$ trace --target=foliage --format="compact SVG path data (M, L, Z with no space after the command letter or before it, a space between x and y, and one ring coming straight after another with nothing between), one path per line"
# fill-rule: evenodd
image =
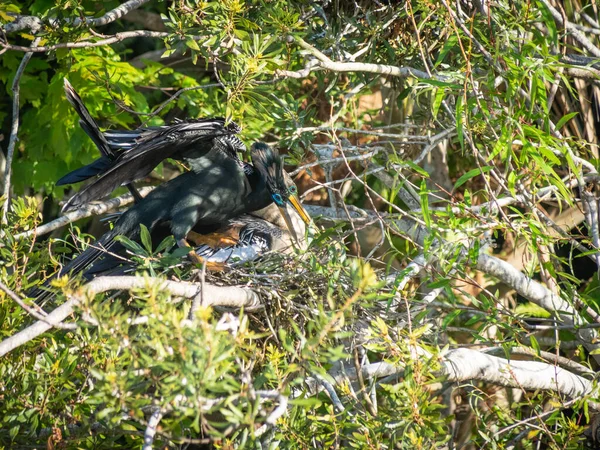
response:
M598 166L597 138L587 101L596 94L590 80L573 77L563 53L579 50L556 22L545 2L497 2L489 15L458 1L467 12L457 13L453 3L416 0L409 2L322 2L271 0L182 1L145 3L142 12L162 18L165 37L133 39L96 47L54 50L34 55L21 78L21 123L13 168L11 212L0 236L0 280L21 296L60 265L64 254L76 250L99 228L96 220L74 226L45 240L16 236L52 218L66 193L53 183L67 172L91 161L98 154L63 95L63 78L68 77L102 128L124 129L165 124L178 117L224 116L243 125L242 138L248 143L259 139L277 143L287 154L290 165L337 156L346 147L345 158L377 150L376 156L337 166L307 167L298 178L304 192L318 182L352 178L337 197L324 188L307 195L307 202L327 207L342 199L349 213L363 214L354 224L326 225L306 253L270 255L250 265L207 276L207 283L244 286L258 291L264 308L236 311L202 308L189 320L189 303L153 288L85 298L74 315L76 330L53 329L0 359L0 442L10 448L47 444L51 448L129 448L141 446L152 413L162 413L154 445L171 448L194 444L223 448L440 448L461 447L580 448L594 421L589 397L567 399L554 392L501 388L477 379L460 386L446 382L441 375L445 353L456 347L500 348L510 360L512 350L526 348L541 362L553 354L597 371L596 351L581 343L578 329L515 286L477 267L480 255L504 256L530 283L542 280L544 289L573 304L582 324L598 321L598 275L594 273L593 223L559 234L548 220L582 209L583 192L595 189L583 173ZM116 1L30 0L0 4L0 21L10 23L18 13L45 19L42 46L73 42L144 28L129 16L97 29L72 24L79 17L99 17L120 4ZM121 238L140 276L199 280L171 238L153 243L142 229L140 242ZM303 70L320 52L333 61L360 62L412 68L434 76L391 77L366 71ZM0 60L0 122L5 141L10 134L12 98L10 87L24 53L8 49ZM36 321L0 292L0 334L7 339ZM56 280L57 297L43 309L50 311L81 291L82 280ZM442 164L421 155L440 131L450 131ZM387 363L396 370L387 377L348 375L373 363ZM33 36L25 30L7 37L10 44L29 45ZM428 264L418 277L407 266L419 256ZM165 179L180 168L166 162L160 175ZM562 2L570 21L581 20L568 3ZM268 421L287 400L287 408L273 424ZM498 201L515 198L498 212ZM367 241L373 228L378 239Z

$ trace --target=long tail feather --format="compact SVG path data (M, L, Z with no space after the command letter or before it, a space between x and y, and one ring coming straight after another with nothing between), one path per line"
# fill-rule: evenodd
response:
M115 155L106 139L100 130L96 122L91 115L80 97L66 78L64 80L64 88L68 100L75 109L80 117L80 125L93 141L103 155L113 159Z
M53 297L54 293L49 288L51 280L68 274L73 277L82 272L110 250L116 242L115 237L121 233L116 226L114 229L106 233L93 244L67 264L63 268L57 275L48 280L41 286L33 289L26 295L36 299L36 303L39 304Z

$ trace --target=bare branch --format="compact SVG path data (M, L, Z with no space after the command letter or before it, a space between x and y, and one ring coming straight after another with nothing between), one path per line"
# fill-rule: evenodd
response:
M380 64L349 62L335 62L333 61L317 49L298 37L292 38L304 49L317 58L320 62L320 66L325 69L337 72L364 72L404 78L411 77L426 79L433 78L425 72L409 67L402 67ZM301 75L307 74L307 69L313 70L319 67L307 65L304 70L297 73L286 71L280 71L277 75L284 76L288 76L299 79ZM448 77L436 76L435 79L445 80Z
M163 411L159 408L151 415L144 433L144 440L142 450L152 450L153 446L154 438L157 431L157 428L163 416Z
M91 18L87 17L82 20L78 18L74 20L73 25L77 26L81 24L85 24L91 26L101 26L109 24L129 13L151 0L129 0L110 11L109 11L99 18Z
M48 223L29 231L15 235L15 239L19 240L34 236L40 236L51 232L64 226L83 218L89 217L93 215L100 215L105 213L127 205L134 201L133 196L129 193L122 196L111 199L103 202L87 204L76 210L68 212L64 215ZM140 195L145 196L152 191L155 187L144 187L139 190Z
M512 354L529 356L533 358L541 358L551 362L553 362L567 369L580 375L594 376L595 372L589 368L570 359L550 352L540 351L538 355L533 349L526 347L512 347L508 348L496 347L488 348L483 350L484 353L505 355L507 350Z
M447 376L449 381L462 382L473 380L478 380L497 385L508 387L522 387L527 390L543 390L557 392L570 398L576 398L591 394L593 389L591 381L556 366L534 361L513 361L484 354L477 351L464 348L460 348L448 352L443 358L441 371ZM589 403L593 408L598 409L600 405Z
M200 286L195 283L170 281L156 278L146 278L130 276L118 276L114 277L98 277L83 287L83 293L72 296L63 304L51 312L45 317L45 321L39 321L25 329L6 339L0 343L0 357L39 336L52 328L54 323L59 323L73 313L75 307L79 305L85 296L91 296L108 291L115 290L149 289L155 287L176 297L192 298L198 294ZM204 306L219 306L235 308L259 306L260 302L257 294L253 290L236 287L221 287L210 285L204 285L205 297Z
M1 40L0 41L0 46L6 49L25 52L47 52L62 48L87 48L96 47L113 44L128 39L138 37L156 38L163 39L169 36L169 33L143 30L136 30L132 31L120 32L110 37L93 42L87 41L60 43L53 45L36 47L38 46L27 47L9 44Z
M16 72L11 89L13 93L13 113L12 118L11 133L8 146L6 160L6 165L4 177L4 187L3 192L6 198L4 203L1 221L0 222L3 225L7 223L7 215L10 204L10 195L12 168L12 161L18 133L19 125L19 111L20 105L19 101L20 91L20 80L24 72L27 65L33 54L31 51L26 50L27 52L24 56ZM32 41L31 46L33 49L41 39L37 37Z
M78 18L71 20L64 20L60 21L54 18L47 19L46 24L52 28L56 28L64 25L79 26L83 25L94 26L101 26L109 24L122 17L129 12L138 8L150 0L129 0L113 9L107 12L102 16L97 18L90 17ZM45 23L39 18L35 16L17 15L15 20L4 25L3 29L6 34L13 33L28 29L34 34L41 30Z
M465 348L458 348L440 356L440 374L446 376L448 381L461 383L474 380L507 387L521 387L527 390L540 390L556 392L573 399L594 393L594 389L591 381L554 365L535 361L508 360ZM405 367L384 362L380 362L362 366L361 370L363 377L368 378L378 379L402 373ZM342 371L335 370L328 373L336 385L345 384L347 380L353 382L359 380L356 370L347 368ZM322 385L322 378L307 378L306 382L313 393L319 390ZM600 410L600 404L590 402L590 406L596 410ZM422 356L429 356L428 352L421 350Z

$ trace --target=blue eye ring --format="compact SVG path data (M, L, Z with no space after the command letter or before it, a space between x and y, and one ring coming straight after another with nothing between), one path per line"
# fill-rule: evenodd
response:
M272 193L272 198L275 203L279 206L281 206L284 204L283 199L281 195L277 193L273 194Z
M295 185L291 185L293 186L290 186L288 190L289 190L289 192L293 195L297 194L297 187Z

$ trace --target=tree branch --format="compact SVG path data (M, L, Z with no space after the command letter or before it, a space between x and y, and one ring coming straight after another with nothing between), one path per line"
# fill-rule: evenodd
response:
M122 17L129 12L138 8L150 0L129 0L113 9L107 12L102 16L97 18L90 17L78 18L71 20L64 20L60 21L55 18L47 19L46 24L53 28L57 28L64 25L80 26L85 24L89 26L101 26L109 24ZM7 23L3 27L4 32L7 34L13 33L28 29L34 34L41 30L45 23L39 18L35 16L20 15L16 15L16 19L12 22Z
M13 113L12 118L11 133L8 146L6 160L6 165L4 177L4 188L3 193L6 197L4 203L2 217L0 223L4 225L7 223L7 215L10 204L10 195L12 168L12 164L19 126L19 113L20 105L19 101L20 93L20 80L33 53L25 48L27 52L24 56L17 70L12 84L13 100ZM41 39L37 37L30 44L33 49Z
M126 205L132 203L134 199L130 193L103 202L87 204L76 210L68 212L64 215L46 224L26 232L20 233L14 236L15 240L19 240L35 236L40 236L51 232L64 226L83 218L89 217L93 215L100 215ZM151 186L140 188L139 193L144 197L155 188Z
M541 390L557 392L570 398L576 398L591 394L593 390L591 381L553 365L534 361L510 361L504 358L499 358L476 351L464 348L460 348L448 352L443 358L441 372L447 376L448 381L461 382L472 380L477 380L501 386L517 388L521 387L527 390ZM600 405L589 403L595 409L599 409Z
M153 446L154 439L159 423L163 416L163 413L161 409L157 409L150 417L146 428L144 434L144 439L143 443L142 450L152 450Z
M427 73L410 67L401 67L381 64L348 62L335 62L333 61L317 49L298 37L293 37L300 47L306 50L320 61L320 66L307 65L304 70L297 73L286 71L282 71L278 72L279 76L287 76L300 79L301 75L306 76L309 72L314 70L319 67L336 72L363 72L404 78L413 77L425 79L429 79L433 78L446 81L447 77L440 76L432 77Z
M128 39L138 37L159 38L163 39L169 36L169 33L143 30L135 30L133 31L120 32L110 37L93 42L87 41L61 43L53 45L36 47L37 46L27 47L9 44L1 40L0 41L0 46L9 50L28 52L38 52L42 53L62 48L87 48L96 47L113 44Z
M79 305L85 296L91 296L111 290L127 290L157 287L162 291L177 297L192 298L198 294L201 285L195 283L171 281L154 278L148 278L129 276L122 276L108 277L99 277L82 287L83 293L72 296L63 304L51 312L45 317L45 321L39 321L25 329L6 339L0 343L0 357L39 336L52 328L54 323L60 323L73 313L75 307ZM236 287L221 287L210 285L204 285L204 292L205 296L204 306L219 306L237 308L258 306L260 302L258 295L253 290Z

